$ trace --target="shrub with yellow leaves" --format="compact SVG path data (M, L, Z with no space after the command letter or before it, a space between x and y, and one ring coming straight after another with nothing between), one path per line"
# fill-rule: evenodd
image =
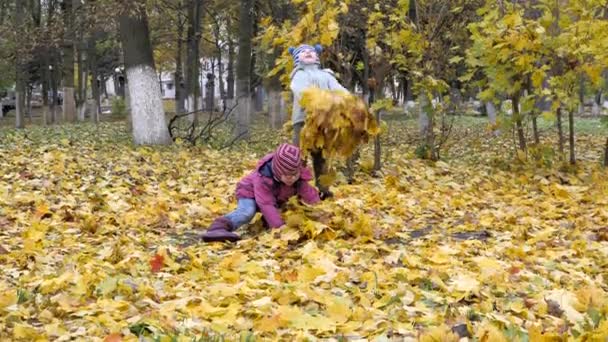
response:
M351 156L359 145L368 141L370 137L379 133L379 127L374 117L368 110L363 100L354 95L344 91L324 90L312 87L303 92L300 104L306 112L306 121L301 133L301 149L305 152L322 150L324 158L347 158Z

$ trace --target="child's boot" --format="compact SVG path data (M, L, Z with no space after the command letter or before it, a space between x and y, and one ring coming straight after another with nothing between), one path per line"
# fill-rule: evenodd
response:
M234 227L231 221L225 217L219 217L212 223L207 232L202 235L203 241L208 242L220 242L229 241L234 242L240 240L240 236L233 232Z

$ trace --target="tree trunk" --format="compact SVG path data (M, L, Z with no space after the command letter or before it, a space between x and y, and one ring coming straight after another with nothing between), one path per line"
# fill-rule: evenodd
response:
M103 96L103 98L107 100L108 98L107 86L106 82L109 80L102 74L101 76L100 74L100 96L104 95Z
M362 90L362 94L364 99L368 104L368 106L371 106L373 102L373 96L370 95L370 70L369 55L366 47L362 46L361 50L363 62L363 71Z
M223 73L224 75L224 64L222 60L222 48L219 42L216 43L217 48L218 68L218 79L219 91L220 99L225 99L226 97L226 91L225 87Z
M420 106L418 122L419 126L419 132L423 137L426 136L426 131L427 133L430 123L430 116L428 112L429 106L431 106L426 95L420 95L419 98L419 108Z
M265 93L264 89L260 83L255 89L255 95L254 108L255 112L259 112L263 111L263 107L265 99Z
M96 47L96 33L93 33L90 38L88 42L88 54L89 70L91 74L91 88L93 101L92 106L90 117L92 122L96 124L100 122L101 108L101 104L100 83L98 71L98 59Z
M558 134L558 140L559 156L563 161L564 153L564 140L562 120L562 110L559 106L556 111L556 122ZM550 33L551 37L555 37L559 36L560 32L559 19L560 21L560 7L559 0L555 0L551 10L554 19L550 28ZM563 74L563 68L562 63L560 57L553 63L551 72L552 76L559 75ZM558 95L553 94L554 98L551 100L556 100Z
M42 87L42 111L43 109L42 118L42 122L44 126L50 125L49 108L49 97L48 97L50 81L48 51L47 51L44 56L41 60L39 67L41 71L42 81L41 79Z
M381 148L380 135L376 135L374 139L374 165L373 170L376 172L380 171L382 166L381 161ZM378 124L379 125L381 121L381 110L377 110L376 113L376 120Z
M193 112L198 109L199 105L198 101L200 94L199 77L199 49L201 33L202 0L190 0L188 7L188 19L187 42L186 73L185 77L186 81L185 94L187 112ZM197 122L198 118L198 114L192 114L189 118L191 122Z
M493 102L489 101L485 103L485 106L488 117L490 123L493 128L493 135L495 136L499 136L501 132L500 131L497 126L497 112Z
M49 123L49 113L48 106L49 102L48 98L49 86L49 52L47 47L43 45L42 50L42 55L39 61L38 68L39 66L40 79L42 95L42 125L47 126ZM36 11L36 16L35 23L37 28L43 29L42 22L42 8L41 4L42 0L38 0Z
M91 73L91 79L92 77L91 83L92 95L93 97L92 102L91 115L90 113L91 122L96 124L100 122L101 110L100 92L98 82L99 82L97 72L95 67Z
M228 54L227 77L227 93L226 95L227 99L234 99L235 91L235 83L234 68L235 52L234 45L231 38L228 43L229 54Z
M241 0L239 31L239 46L237 64L237 77L236 86L238 106L238 111L236 137L248 137L249 131L251 113L251 98L250 94L252 47L253 21L253 8L254 0Z
M516 95L512 97L513 116L515 120L516 124L517 136L518 134L519 148L520 150L525 151L526 149L526 139L523 125L523 121L520 113L519 102L519 97L520 96Z
M565 146L564 140L565 142L563 131L562 116L562 112L561 107L558 107L557 110L556 116L557 120L556 121L558 133L558 142L560 157L565 155L564 154L564 144Z
M22 91L16 91L15 94L15 106L16 116L15 127L19 129L24 128L25 128L25 114L24 116L25 110L25 99L24 92Z
M119 19L120 27L120 35L124 52L124 56L132 121L133 136L135 144L171 144L171 139L169 135L161 97L160 89L157 82L151 43L149 37L148 23L143 0L137 0L134 7L122 14Z
M592 115L595 117L599 116L601 114L602 96L602 90L599 90L596 94L595 98L593 102Z
M25 105L27 114L28 116L29 122L31 125L33 121L32 110L32 94L33 90L28 84L26 87L26 105Z
M280 129L283 125L285 120L282 105L282 97L280 89L273 88L269 90L269 94L268 98L269 98L268 108L271 126L274 129Z
M184 103L184 90L183 83L184 83L182 66L183 64L182 58L183 44L183 35L184 27L182 23L182 18L181 11L178 11L178 15L177 22L178 20L177 33L177 45L176 49L175 62L176 68L174 76L175 96L175 106L177 114L181 114L185 112ZM181 1L179 3L181 6Z
M424 157L430 160L437 160L438 158L436 149L435 145L434 126L434 116L432 112L432 99L430 99L428 95L422 93L419 97L419 105L420 109L419 114L419 125L420 133L422 137L423 141L423 146L425 154Z
M569 125L569 148L570 156L569 160L571 165L575 165L576 161L575 154L575 143L574 122L574 113L571 109L568 113Z
M77 117L78 121L84 121L86 112L86 81L88 72L86 71L86 67L83 60L83 52L79 45L79 47L77 50L77 69L78 79L76 95L76 107Z
M50 73L51 81L52 96L51 113L52 122L55 124L59 122L58 106L59 102L59 98L58 91L60 75L59 66L56 62L57 58L53 58L51 65L53 68Z
M214 104L215 96L215 76L213 73L209 73L205 76L207 77L207 82L205 88L205 107L206 111L212 112L214 111L215 103Z
M25 103L24 99L25 89L25 70L22 59L22 54L19 50L19 45L16 43L16 49L15 60L16 70L15 103L15 108L16 112L15 119L15 127L20 129L25 127L24 118L24 107ZM24 14L23 1L16 1L14 25L18 40L22 35Z
M540 135L537 123L537 118L538 116L533 114L532 119L533 130L534 140L535 144L538 145L540 144Z
M74 89L74 25L73 0L64 0L62 3L62 9L65 31L63 41L63 75L63 119L68 122L74 122L76 119L76 107Z
M87 113L87 99L88 87L89 63L85 63L85 57L89 58L87 54L87 43L84 38L84 33L82 29L78 29L78 34L76 50L77 50L77 56L78 76L76 108L77 112L77 117L79 121L84 121ZM82 13L84 1L78 0L74 0L74 13ZM82 21L74 25L75 31L78 26L82 24Z

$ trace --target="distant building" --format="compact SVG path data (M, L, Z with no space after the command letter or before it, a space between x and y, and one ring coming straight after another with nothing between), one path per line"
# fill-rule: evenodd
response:
M162 71L159 80L161 87L162 98L168 100L175 99L176 91L176 87L173 70L169 71ZM201 67L199 81L201 88L201 97L204 99L209 80L208 75L211 73L212 69L211 59L201 58ZM122 85L122 75L116 74L118 75L105 81L106 90L109 97L115 96L120 93L120 88ZM219 103L220 99L220 87L218 67L216 64L213 70L214 95L215 103ZM225 69L223 73L223 80L224 90L227 86L227 72ZM228 61L224 61L224 69Z

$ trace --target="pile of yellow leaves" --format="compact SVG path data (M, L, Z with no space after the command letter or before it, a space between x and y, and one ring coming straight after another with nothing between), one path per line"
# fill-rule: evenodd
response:
M266 231L257 217L252 224L237 231L245 238L236 244L204 244L196 238L213 219L235 208L234 186L268 150L252 151L243 145L229 152L175 145L170 147L133 147L124 126L85 124L6 134L0 140L0 341L86 340L91 341L179 341L257 340L303 341L307 340L458 341L462 335L481 341L557 341L561 340L606 341L608 332L608 176L596 161L581 159L576 173L548 169L503 172L485 159L491 152L479 153L476 163L454 161L428 164L407 153L411 146L386 145L384 177L378 179L359 171L354 185L339 183L333 189L336 197L313 207L290 202L283 212L288 226L280 231ZM591 151L603 141L603 137L581 137L581 150ZM369 158L372 152L364 148L363 159ZM258 132L255 136L271 136L270 132Z
M301 135L301 148L306 151L322 150L324 157L328 158L339 157L347 158L351 156L357 147L364 143L367 143L369 138L379 133L379 129L375 119L368 110L363 100L352 94L342 91L323 90L315 87L311 87L304 91L300 103L302 107L306 112L306 120Z

